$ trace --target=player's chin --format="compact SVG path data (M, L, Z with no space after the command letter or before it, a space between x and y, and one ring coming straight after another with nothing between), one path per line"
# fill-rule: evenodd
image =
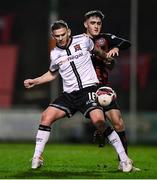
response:
M101 33L98 31L94 31L92 35L95 36L97 36Z
M63 48L67 47L66 46L66 43L64 42L60 43L58 43L59 46Z

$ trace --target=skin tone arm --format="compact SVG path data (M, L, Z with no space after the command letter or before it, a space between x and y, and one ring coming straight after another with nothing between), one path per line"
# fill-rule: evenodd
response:
M55 72L53 73L49 71L39 77L32 79L26 79L24 82L24 84L25 88L29 89L37 85L38 85L52 81L57 77L58 73L59 72Z

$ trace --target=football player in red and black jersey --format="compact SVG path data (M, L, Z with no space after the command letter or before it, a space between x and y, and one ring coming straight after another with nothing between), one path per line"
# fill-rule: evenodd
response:
M93 53L92 55L92 59L94 67L100 83L100 86L107 86L108 84L108 80L109 72L113 69L115 64L115 60L114 58L119 55L119 51L126 49L128 49L131 45L131 43L127 40L123 39L112 34L107 33L103 33L101 32L102 26L102 22L104 18L104 14L101 11L97 10L87 12L84 16L84 26L86 29L86 33L93 41L96 47L97 48L103 50L106 54L106 59L103 59ZM128 147L126 135L125 131L125 127L121 112L116 100L113 100L111 104L108 106L104 107L104 112L106 116L111 122L114 128L117 132L120 138L127 154L128 150ZM121 170L121 166L119 163L118 169ZM134 170L138 170L140 169L134 167Z
M57 20L51 27L51 32L56 42L56 47L50 51L50 65L48 71L42 75L35 78L29 79L24 80L24 86L28 89L32 88L35 86L50 82L52 81L60 74L63 84L63 92L56 99L51 102L47 108L43 111L40 122L36 137L36 143L34 153L32 160L32 169L37 169L43 165L43 158L41 157L44 151L46 143L47 143L50 136L51 128L56 120L58 120L66 116L70 117L74 115L78 110L87 117L91 119L92 122L99 131L107 137L111 144L115 149L121 160L122 168L122 172L130 172L132 169L132 163L130 159L126 153L119 137L115 130L105 126L104 121L105 121L104 114L102 108L99 104L95 102L95 93L97 89L97 85L99 82L91 60L91 52L94 48L94 44L91 39L83 34L75 36L71 36L71 31L68 26L66 22L62 20Z

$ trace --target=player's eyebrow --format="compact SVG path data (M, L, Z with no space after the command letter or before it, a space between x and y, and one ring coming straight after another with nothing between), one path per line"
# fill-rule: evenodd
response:
M97 21L93 20L89 22L92 24L96 24L94 23L101 24L103 23L101 21Z
M67 33L61 33L63 34L55 35L55 37L63 36Z

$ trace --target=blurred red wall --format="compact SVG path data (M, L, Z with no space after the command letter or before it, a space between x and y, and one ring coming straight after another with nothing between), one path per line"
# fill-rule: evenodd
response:
M17 56L18 49L17 46L13 45L1 45L0 48L0 108L10 108L12 103L12 99L14 88L14 83L16 70Z

